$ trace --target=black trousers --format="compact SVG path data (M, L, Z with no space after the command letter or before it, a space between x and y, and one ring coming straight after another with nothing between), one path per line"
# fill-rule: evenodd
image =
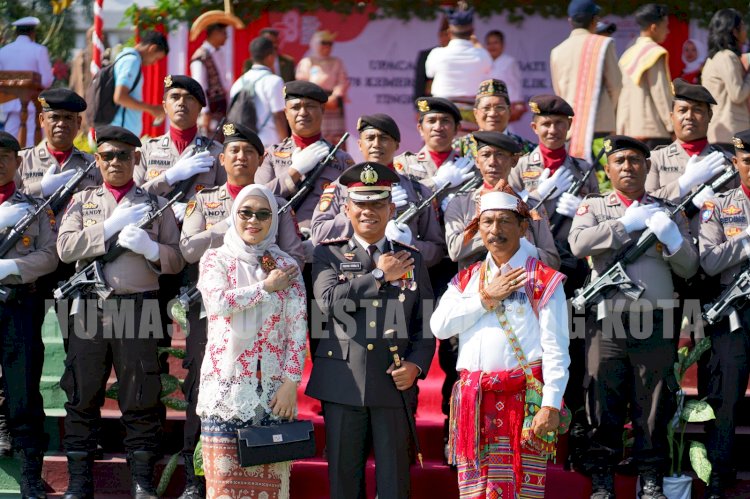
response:
M32 450L45 451L48 440L43 428L45 415L43 408L43 401L40 391L40 370L39 359L43 357L44 347L41 340L41 331L37 329L34 317L35 309L38 305L37 296L29 286L23 285L14 288L8 301L0 305L0 330L2 334L0 341L0 360L3 372L2 385L5 395L7 426L13 440L14 447L19 450Z
M182 389L187 404L186 415L183 437L183 453L193 453L200 437L201 429L201 423L196 411L199 392L201 366L203 362L207 340L207 323L206 318L200 319L201 302L192 306L187 314L189 331L185 341L186 345L186 355L182 363L183 367L187 372Z
M623 427L629 413L632 422L634 437L633 456L639 473L648 472L665 473L668 469L669 452L666 436L666 428L675 411L675 392L677 385L672 368L676 359L676 339L664 337L663 313L659 310L653 312L653 329L648 337L643 339L631 331L629 314L625 313L621 315L625 337L615 334L614 330L606 325L606 320L617 321L617 316L597 322L597 327L587 332L586 345L586 377L584 381L588 422L590 426L590 448L583 458L584 470L590 473L600 473L611 472L613 466L621 460L623 449Z
M744 329L735 333L729 332L726 320L711 332L711 348L707 368L709 376L707 386L707 400L713 409L716 419L706 423L707 440L706 445L709 459L715 469L729 471L734 467L732 456L734 448L734 436L739 403L743 400L748 384L750 353L750 340L747 329L750 324L750 314L746 311L743 315L742 321Z
M376 464L376 486L378 499L405 499L410 497L409 455L410 437L408 422L403 408L375 407L360 407L338 404L324 401L323 405L326 431L326 443L331 499L366 499L365 482L365 466L369 449L368 438L371 434Z
M118 402L122 414L121 421L126 431L124 445L128 452L140 450L159 452L161 448L160 394L161 390L160 369L158 358L158 337L160 333L142 335L139 329L145 298L153 300L150 305L156 302L156 293L117 296L107 300L107 307L118 307L125 311L123 303L128 299L132 303L135 327L134 338L126 330L124 335L111 334L111 327L116 323L111 314L96 306L96 300L87 301L81 313L71 319L65 368L60 384L67 395L64 444L65 451L93 452L96 448L96 431L99 426L107 381L113 365L119 385Z

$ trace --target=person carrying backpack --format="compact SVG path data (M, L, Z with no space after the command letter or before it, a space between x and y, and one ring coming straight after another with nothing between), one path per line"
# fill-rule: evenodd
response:
M230 91L230 107L227 117L228 121L242 124L257 133L266 148L282 141L288 136L288 130L284 112L285 104L283 90L284 83L281 77L273 73L271 68L277 54L272 41L262 36L254 39L250 44L250 50L253 61L251 69L242 75L233 85Z

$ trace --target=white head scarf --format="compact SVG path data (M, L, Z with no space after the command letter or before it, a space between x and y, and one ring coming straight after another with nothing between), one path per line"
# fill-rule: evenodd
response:
M682 60L685 65L683 72L685 74L692 73L699 70L705 62L707 54L707 51L705 43L692 38L685 41L683 45L683 51ZM697 56L695 60L691 62L686 61L684 55L684 45L690 42L695 46L697 52Z

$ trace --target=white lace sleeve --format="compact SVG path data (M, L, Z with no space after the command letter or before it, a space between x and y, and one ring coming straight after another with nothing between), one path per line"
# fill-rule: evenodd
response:
M295 382L301 382L306 354L307 326L306 294L302 275L299 274L289 289L284 308L284 326L288 332L288 337L286 343L286 350L283 367L283 376Z
M208 250L200 262L200 273L198 288L202 295L205 307L209 315L216 315L227 316L254 306L269 298L269 294L263 289L263 282L240 288L236 288L233 282L237 263L235 259L228 260L222 257L216 251Z

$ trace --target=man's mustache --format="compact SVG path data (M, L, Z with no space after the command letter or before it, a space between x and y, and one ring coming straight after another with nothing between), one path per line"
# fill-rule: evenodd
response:
M488 239L488 243L491 244L499 243L503 243L507 242L507 238L503 236L489 236Z

